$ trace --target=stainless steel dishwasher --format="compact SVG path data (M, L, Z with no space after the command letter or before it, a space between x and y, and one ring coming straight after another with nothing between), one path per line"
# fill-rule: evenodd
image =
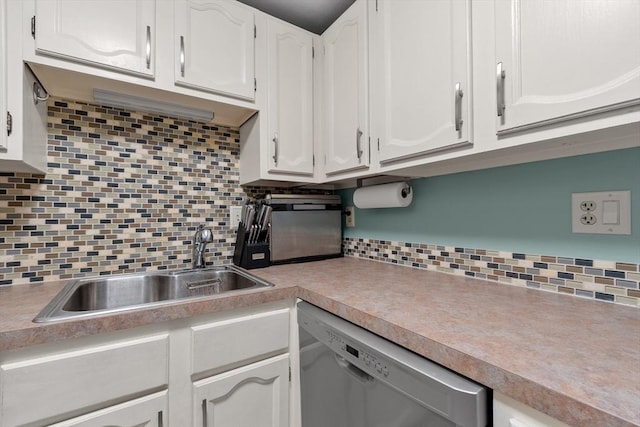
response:
M486 427L489 422L488 397L489 390L364 329L305 302L298 302L298 317L300 340L302 427Z

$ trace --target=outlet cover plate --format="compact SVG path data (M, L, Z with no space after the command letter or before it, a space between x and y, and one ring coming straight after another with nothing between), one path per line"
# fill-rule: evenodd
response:
M231 229L237 229L239 225L242 212L242 206L230 206L229 209L230 218L229 225Z
M352 206L348 206L350 207L346 207L345 211L346 211L345 223L346 227L355 227L355 208Z
M572 233L578 233L603 234L614 234L631 235L631 191L606 191L607 192L572 193L571 211L572 219Z

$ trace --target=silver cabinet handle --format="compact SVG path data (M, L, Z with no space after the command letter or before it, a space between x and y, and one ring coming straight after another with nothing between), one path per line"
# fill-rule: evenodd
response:
M203 399L202 402L202 407L203 423L203 427L207 427L208 423L207 416L207 403L206 399Z
M496 86L497 94L496 92L497 100L497 116L501 117L504 113L505 107L504 79L506 74L503 67L503 62L498 62L496 69Z
M150 69L151 61L151 31L150 26L146 26L146 65L147 69Z
M461 84L458 82L455 86L455 130L460 131L463 123L462 116L462 102L463 92L461 88Z
M49 98L49 93L45 91L45 95L43 97L40 91L42 89L43 89L37 82L33 82L33 91L32 93L35 106L36 105L40 102L46 102Z
M7 112L6 124L7 126L7 136L10 136L12 132L12 125L13 121L12 116L10 112Z
M184 40L184 36L180 36L180 68L181 76L184 77L185 75L185 55Z
M278 135L276 132L272 140L274 143L274 153L273 158L275 166L277 166L278 162Z
M357 128L356 135L356 143L357 157L360 164L361 161L363 152L361 148L361 138L363 134L363 132L359 129L361 128Z

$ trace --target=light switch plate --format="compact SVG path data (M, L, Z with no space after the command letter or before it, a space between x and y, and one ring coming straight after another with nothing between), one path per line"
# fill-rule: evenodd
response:
M572 233L613 234L631 235L631 191L607 191L605 192L577 193L572 193Z

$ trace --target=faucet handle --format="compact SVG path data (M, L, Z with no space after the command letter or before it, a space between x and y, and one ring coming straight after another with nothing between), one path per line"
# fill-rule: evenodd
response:
M213 241L213 236L212 229L210 228L205 228L206 224L202 223L204 224L199 224L196 232L194 238L195 243L208 243Z

